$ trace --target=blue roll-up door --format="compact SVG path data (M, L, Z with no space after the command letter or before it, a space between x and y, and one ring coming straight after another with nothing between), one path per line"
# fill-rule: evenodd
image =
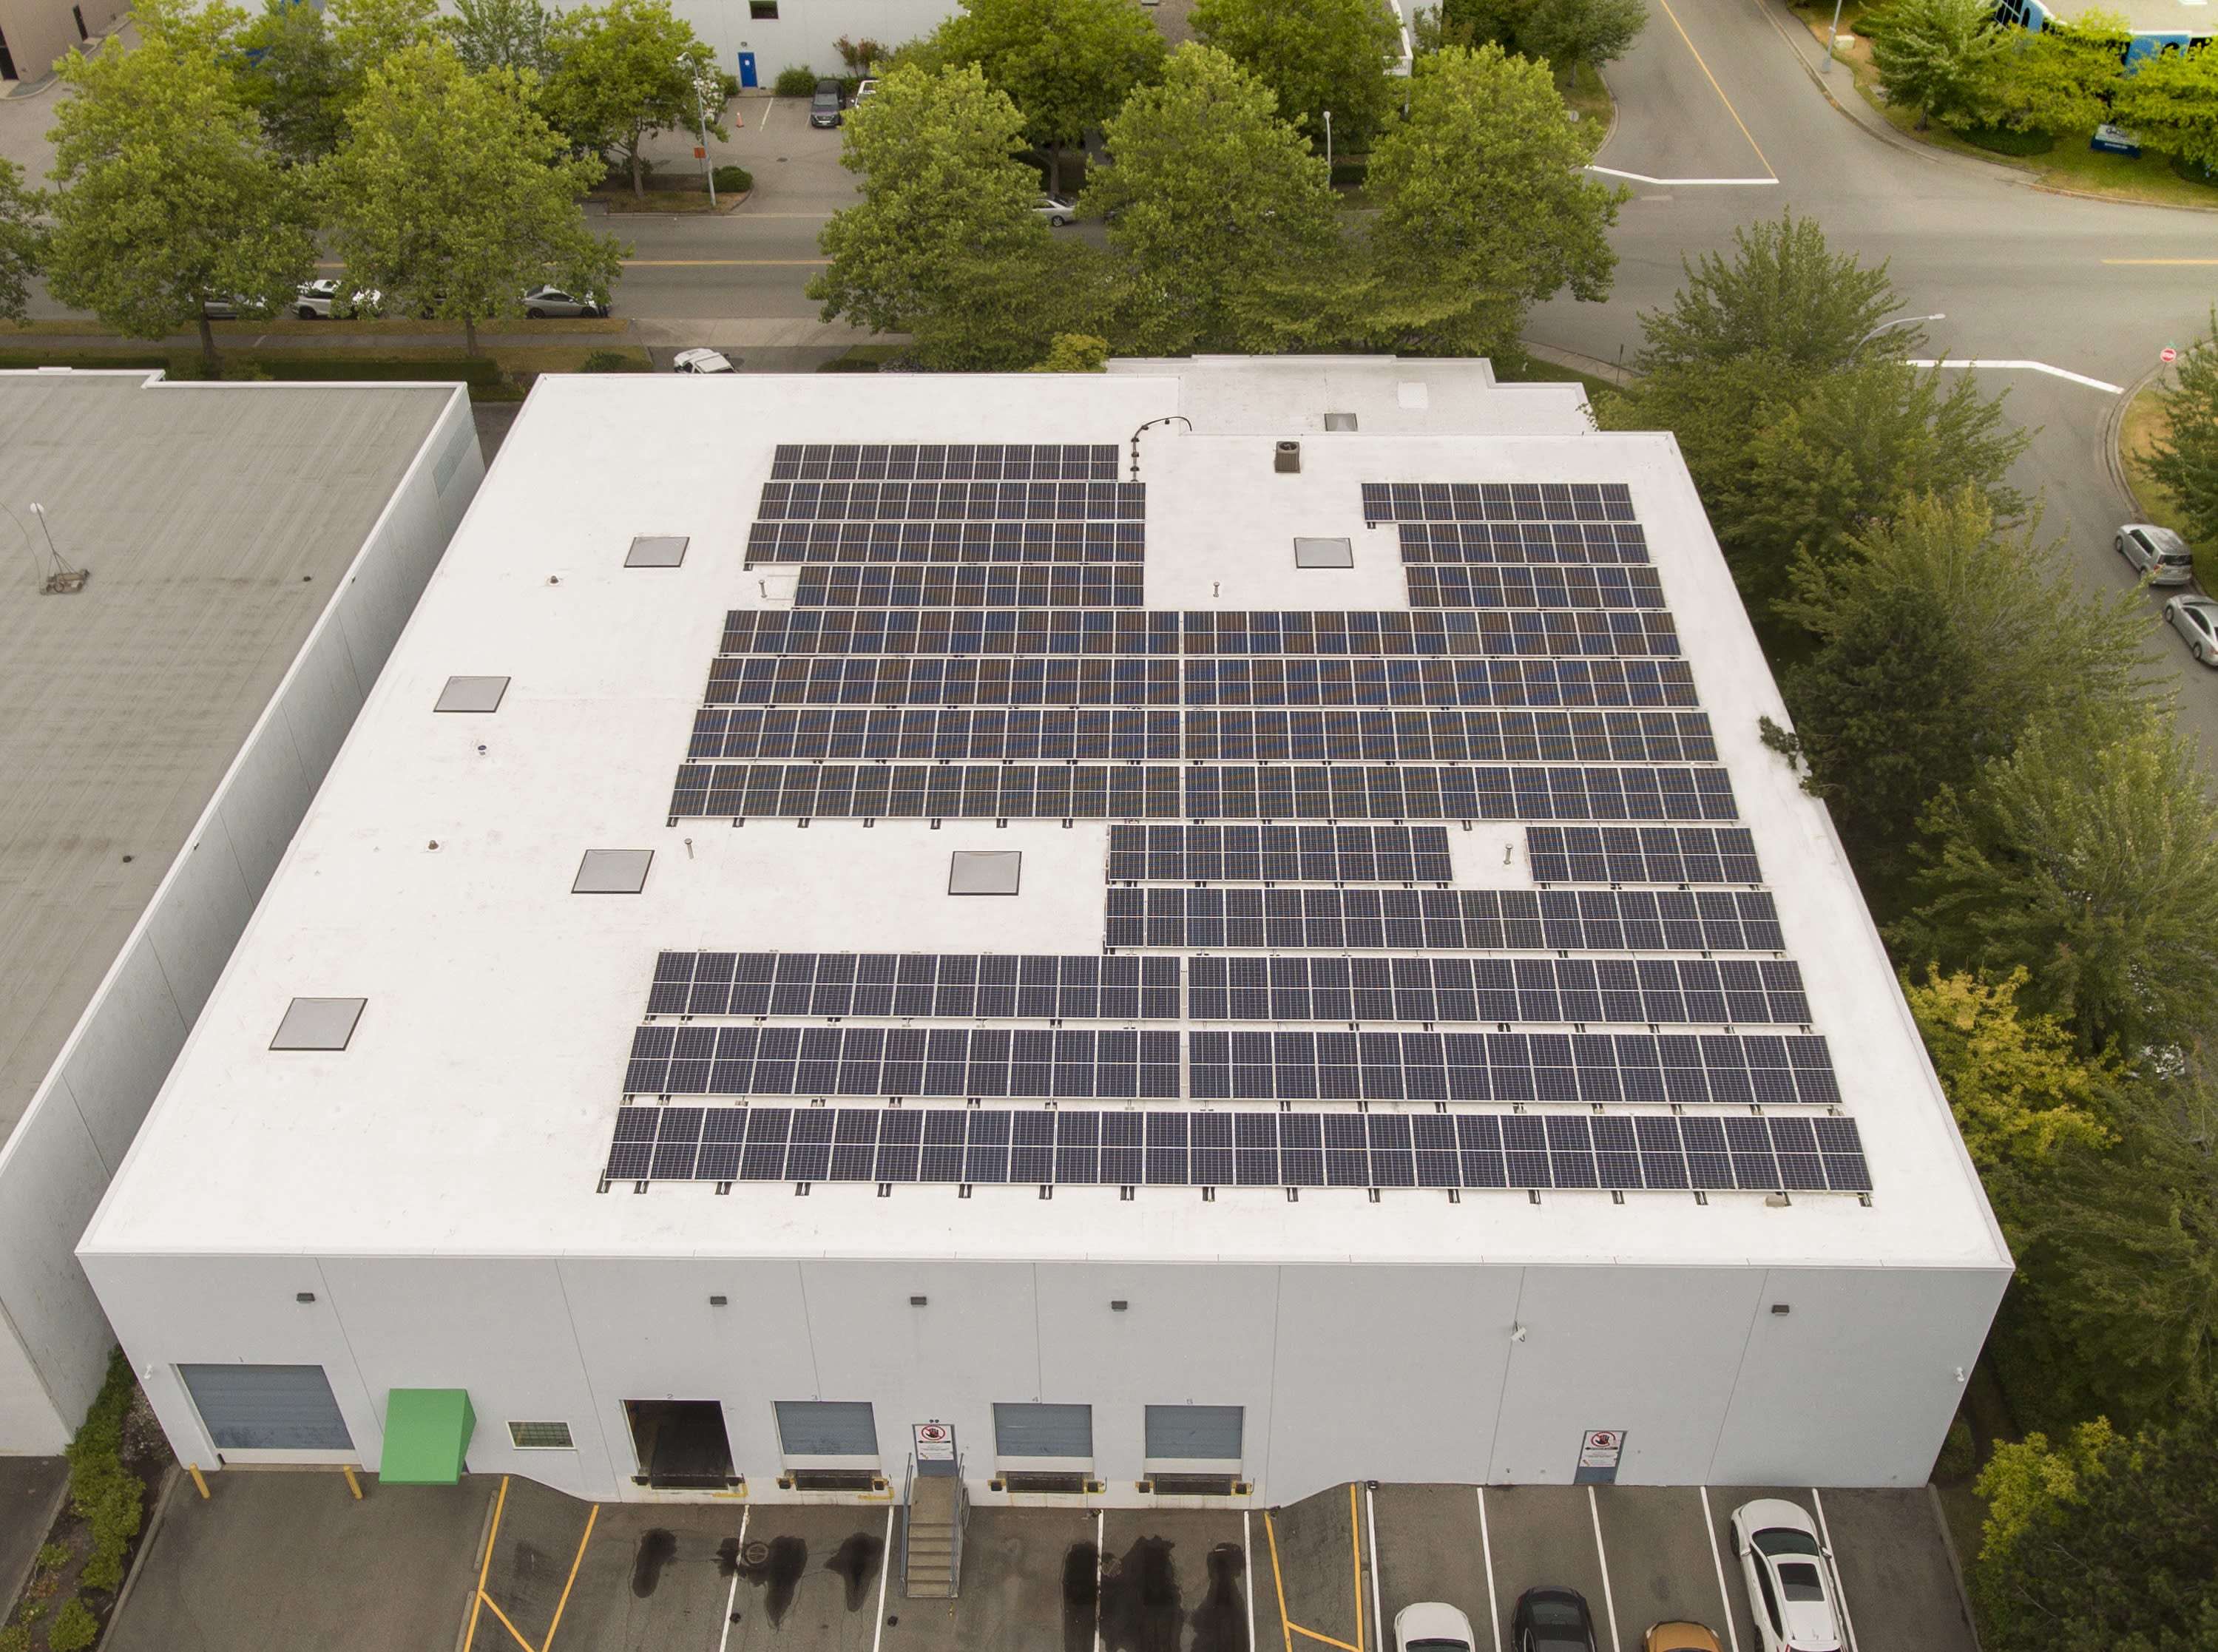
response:
M178 1368L206 1428L219 1451L347 1451L354 1448L350 1435L322 1367L305 1364L186 1364Z
M783 1451L788 1457L850 1457L876 1459L879 1452L870 1402L805 1401L776 1401L775 1407Z
M1003 1458L1061 1458L1090 1460L1093 1455L1090 1405L1082 1404L996 1403L994 1408L996 1453Z
M1244 1408L1237 1406L1151 1405L1145 1408L1145 1455L1149 1460L1188 1460L1236 1463L1242 1459Z

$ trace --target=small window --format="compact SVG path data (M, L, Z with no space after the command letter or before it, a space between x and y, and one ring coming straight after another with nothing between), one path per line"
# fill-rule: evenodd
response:
M505 676L450 676L434 705L436 713L493 713L498 710L511 679Z
M513 1445L518 1450L564 1450L575 1449L570 1425L562 1421L511 1421L507 1425Z
M750 0L749 13L751 19L756 21L774 21L778 19L778 0Z
M1349 538L1297 537L1294 541L1296 566L1299 568L1352 568L1354 565L1352 541Z
M1358 428L1358 417L1354 411L1342 412L1327 412L1324 417L1324 427L1329 431L1355 431Z
M1019 893L1022 851L952 851L948 893L952 895L1014 895Z
M364 998L296 998L291 1000L270 1046L271 1050L343 1051L348 1047L352 1032L367 1003Z
M645 850L596 850L585 851L573 882L573 894L635 894L642 892L654 851Z
M635 537L624 562L627 567L676 567L681 566L690 541L687 536L652 535Z

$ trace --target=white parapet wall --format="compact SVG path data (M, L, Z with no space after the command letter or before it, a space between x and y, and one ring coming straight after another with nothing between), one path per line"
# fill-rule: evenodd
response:
M0 1453L53 1453L67 1444L101 1384L114 1334L72 1252L138 1129L485 473L466 389L457 388L139 919L0 1154ZM222 387L222 394L254 393L261 386Z

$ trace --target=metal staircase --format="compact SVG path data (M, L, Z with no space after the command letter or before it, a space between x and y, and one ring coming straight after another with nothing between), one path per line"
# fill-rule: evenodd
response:
M914 1456L909 1461L906 1486L901 1587L903 1596L911 1599L956 1599L959 1590L962 1541L970 1508L959 1458L951 1465L931 1464L920 1474Z

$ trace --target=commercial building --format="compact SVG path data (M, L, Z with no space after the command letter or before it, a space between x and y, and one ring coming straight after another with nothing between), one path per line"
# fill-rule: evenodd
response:
M113 1339L73 1249L483 471L465 392L455 387L165 383L158 373L0 372L0 1452L55 1452L68 1441L102 1382Z
M1343 1479L1914 1485L1929 1471L2011 1267L1824 808L1758 733L1785 713L1672 439L1596 431L1575 385L1496 385L1485 362L1290 358L1118 362L1109 374L542 380L275 876L78 1253L177 1451L197 1464L391 1461L525 1475L586 1498L883 1496L951 1468L972 1500L1294 1499Z
M55 61L80 46L90 51L96 38L113 29L128 9L121 0L0 0L0 84L35 84L51 73Z

